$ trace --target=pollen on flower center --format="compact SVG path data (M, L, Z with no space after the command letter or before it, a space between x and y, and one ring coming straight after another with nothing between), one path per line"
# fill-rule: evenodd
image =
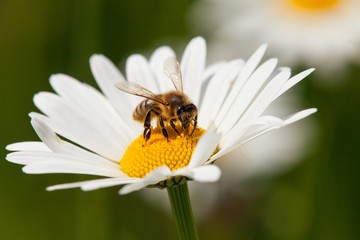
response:
M151 137L146 143L142 135L135 139L128 147L120 163L121 170L130 177L136 177L141 178L143 177L153 170L161 166L168 166L172 172L188 165L193 152L200 137L204 132L206 131L198 127L191 136L189 136L182 132L180 136L173 130L171 128L167 129L169 136L169 141L164 137L159 128L152 129Z
M340 0L291 0L291 3L295 6L305 10L321 10L330 8L336 6L338 3L339 5Z

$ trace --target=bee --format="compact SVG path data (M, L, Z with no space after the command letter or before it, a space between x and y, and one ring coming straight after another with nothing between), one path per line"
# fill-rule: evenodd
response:
M180 133L176 127L176 123L180 123L183 132L189 133L189 127L193 124L193 128L189 136L193 134L197 126L197 108L183 92L182 76L180 66L176 58L172 57L166 60L164 64L164 72L172 82L176 90L161 94L156 94L138 84L127 81L118 82L115 86L122 91L134 95L147 98L138 104L133 113L133 119L144 124L144 129L143 136L145 141L149 140L151 136L151 122L155 117L157 119L163 135L169 142L169 136L166 127L170 125L173 130L180 136Z

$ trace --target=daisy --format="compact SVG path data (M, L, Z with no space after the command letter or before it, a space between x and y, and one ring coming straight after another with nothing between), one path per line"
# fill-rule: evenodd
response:
M100 179L56 185L46 189L53 190L79 187L85 191L124 184L119 194L126 194L148 186L169 187L183 182L189 179L200 182L213 182L218 180L221 174L219 168L213 163L219 158L229 153L245 143L268 132L295 122L317 111L313 108L301 111L285 118L262 114L271 103L313 71L313 69L306 70L292 77L289 68L276 68L277 60L272 58L259 65L266 49L265 45L261 46L246 62L240 59L217 63L205 68L206 46L204 38L198 37L190 41L185 50L180 63L184 92L198 108L198 126L191 136L179 130L179 125L174 126L181 132L177 133L169 126L164 126L168 133L168 138L164 137L162 130L157 126L153 127L150 139L146 141L142 134L144 130L143 124L137 122L132 119L133 110L143 99L120 91L114 86L120 82L128 81L139 85L157 94L175 90L164 69L164 64L170 58L176 57L174 51L166 46L156 49L149 60L138 54L130 56L126 63L126 79L115 66L103 55L95 55L91 57L90 64L93 75L102 92L67 75L59 74L51 76L50 83L56 93L42 92L35 95L34 102L42 113L30 113L31 123L41 141L13 143L7 146L8 150L14 152L7 154L7 161L24 165L23 171L29 174L62 173L85 174L100 176Z
M260 43L267 42L271 48L271 54L275 54L288 64L303 64L316 67L324 73L330 70L337 71L348 62L359 60L360 47L360 0L273 0L269 1L253 0L234 1L230 0L221 1L203 0L194 10L194 22L198 24L200 29L207 31L212 37L211 45L214 56L231 57L246 53Z

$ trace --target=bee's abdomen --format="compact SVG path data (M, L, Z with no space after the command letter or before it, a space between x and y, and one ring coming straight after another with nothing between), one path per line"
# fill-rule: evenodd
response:
M152 100L146 99L147 100L143 100L140 104L138 104L133 113L133 119L139 121L144 121L147 113L149 113L147 112L153 108L153 106L154 102Z

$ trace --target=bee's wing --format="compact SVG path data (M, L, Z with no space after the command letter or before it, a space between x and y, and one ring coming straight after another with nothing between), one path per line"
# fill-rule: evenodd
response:
M170 57L165 61L164 66L164 72L172 82L178 92L182 93L183 92L182 77L181 71L179 63L176 59L175 57Z
M160 98L160 97L149 90L135 83L127 81L122 81L115 84L115 86L120 90L127 93L145 98L150 99L164 105L167 105L167 103Z

